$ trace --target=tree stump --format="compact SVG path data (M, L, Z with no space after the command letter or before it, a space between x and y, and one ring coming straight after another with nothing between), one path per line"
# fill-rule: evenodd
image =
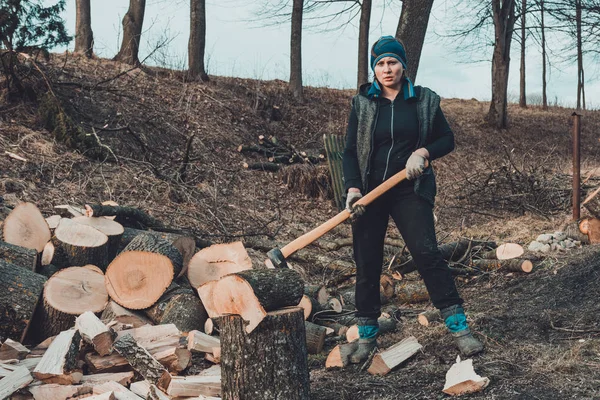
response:
M206 320L208 316L202 302L190 287L182 287L174 283L170 287L153 306L144 311L147 316L156 324L167 324L171 323L175 324L180 331L185 332L203 329Z
M104 284L104 277L101 271L94 266L85 266L83 267L72 267L64 269L54 274L45 285L38 329L39 333L43 335L42 339L59 333L74 326L76 317L88 311L98 314L102 312L108 303L108 296Z
M37 207L31 203L21 203L15 207L11 213L5 219L3 225L3 237L6 242L12 244L35 250L40 253L46 244L50 239L50 230L46 221Z
M227 400L269 400L284 399L289 400L310 399L308 364L303 311L297 307L269 312L260 325L251 334L246 332L244 321L240 316L234 315L224 316L221 320L221 335L222 351L221 360L222 382L222 399Z
M4 340L8 338L19 342L23 342L31 321L40 297L44 289L44 285L46 278L27 269L19 267L0 258L0 339Z
M121 306L131 309L144 309L150 307L159 299L182 270L183 262L182 256L176 248L166 240L150 234L142 234L135 237L119 255L111 262L106 271L106 288L111 298Z
M95 265L104 270L108 264L108 238L105 234L90 226L80 224L68 219L63 218L56 229L55 234L54 245L63 249L70 266L81 266L90 264Z
M0 241L0 259L4 259L6 261L18 266L29 270L35 272L38 261L38 253L36 250Z
M117 222L109 219L83 216L72 218L74 222L94 228L106 235L108 239L107 247L108 259L109 262L113 260L116 256L121 238L124 232L123 226Z
M304 284L299 274L291 269L267 269L263 270L248 270L225 276L221 280L208 282L197 289L199 293L206 310L211 318L229 314L241 315L244 320L248 321L247 332L251 332L270 311L290 306L297 306L303 296Z

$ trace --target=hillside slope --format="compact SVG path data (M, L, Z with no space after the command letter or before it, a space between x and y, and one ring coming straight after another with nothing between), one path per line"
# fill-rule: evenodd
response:
M325 162L316 167L305 165L285 166L277 173L244 169L243 162L267 161L262 154L237 152L238 146L256 144L260 135L277 138L278 143L317 156L322 150L322 134L344 134L352 91L306 87L306 102L298 105L289 94L285 82L212 77L209 83L186 83L177 72L153 68L141 70L102 59L89 60L54 54L51 63L40 67L70 120L111 150L107 160L92 159L55 138L62 133L59 124L49 125L44 113L45 102L19 102L0 105L0 194L8 207L21 200L36 203L45 215L51 215L55 204L82 204L108 200L141 208L172 227L194 233L200 239L216 242L244 241L257 263L273 243L284 244L338 213L330 199ZM574 254L554 257L534 274L517 278L500 274L486 275L461 285L474 327L489 349L474 362L479 373L492 379L488 390L471 398L599 398L600 358L597 321L585 317L598 314L599 248L590 246ZM456 136L456 151L435 163L439 188L436 211L440 241L446 242L463 235L526 244L542 232L557 230L570 215L570 128L572 110L557 108L546 111L534 107L524 110L510 105L511 127L504 131L491 130L482 119L489 104L475 100L444 99L442 105ZM457 355L440 325L430 331L415 324L410 306L401 313L402 331L383 339L384 346L413 333L425 346L423 353L400 370L384 378L374 378L354 370L325 372L322 358L311 359L314 399L353 399L358 392L363 399L439 398L445 372ZM600 183L600 112L583 112L582 177L589 177L584 186L589 189ZM329 283L341 273L327 268L327 260L351 261L350 248L327 252L313 245L305 253L311 257L293 261L314 283ZM283 183L282 174L300 174L313 197ZM28 78L38 93L46 92L44 76L32 69ZM350 237L347 223L328 234L325 240ZM25 163L3 154L7 151L28 159ZM390 236L399 237L394 227L390 228ZM570 335L556 326L573 330ZM577 302L567 302L577 294Z

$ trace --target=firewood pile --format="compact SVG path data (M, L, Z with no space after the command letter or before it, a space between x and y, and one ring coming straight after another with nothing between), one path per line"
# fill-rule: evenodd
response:
M325 155L320 153L318 154L311 154L305 151L301 151L290 145L286 145L281 142L274 136L265 137L264 135L260 135L257 140L257 144L245 145L240 145L237 149L239 153L245 154L249 154L253 153L262 156L263 160L259 162L246 162L243 164L244 168L249 169L261 170L273 172L278 171L282 165L288 165L302 163L312 165L316 165L325 160Z

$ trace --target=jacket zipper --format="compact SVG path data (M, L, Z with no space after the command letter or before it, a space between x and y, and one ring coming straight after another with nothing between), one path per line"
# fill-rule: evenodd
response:
M389 166L389 161L390 157L394 144L394 101L396 100L392 100L391 105L391 141L392 141L389 152L388 153L386 161L386 166L383 177L383 181L385 181L387 174L387 173Z

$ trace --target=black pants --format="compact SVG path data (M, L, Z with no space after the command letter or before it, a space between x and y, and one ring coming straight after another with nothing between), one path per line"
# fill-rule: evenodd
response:
M368 206L365 213L352 225L354 256L357 268L356 293L355 298L358 318L377 319L380 315L380 276L382 272L384 240L388 225L389 216L392 217L404 240L424 281L434 306L439 309L462 303L447 263L443 258L438 248L434 225L432 205L415 193L413 186L393 188Z

